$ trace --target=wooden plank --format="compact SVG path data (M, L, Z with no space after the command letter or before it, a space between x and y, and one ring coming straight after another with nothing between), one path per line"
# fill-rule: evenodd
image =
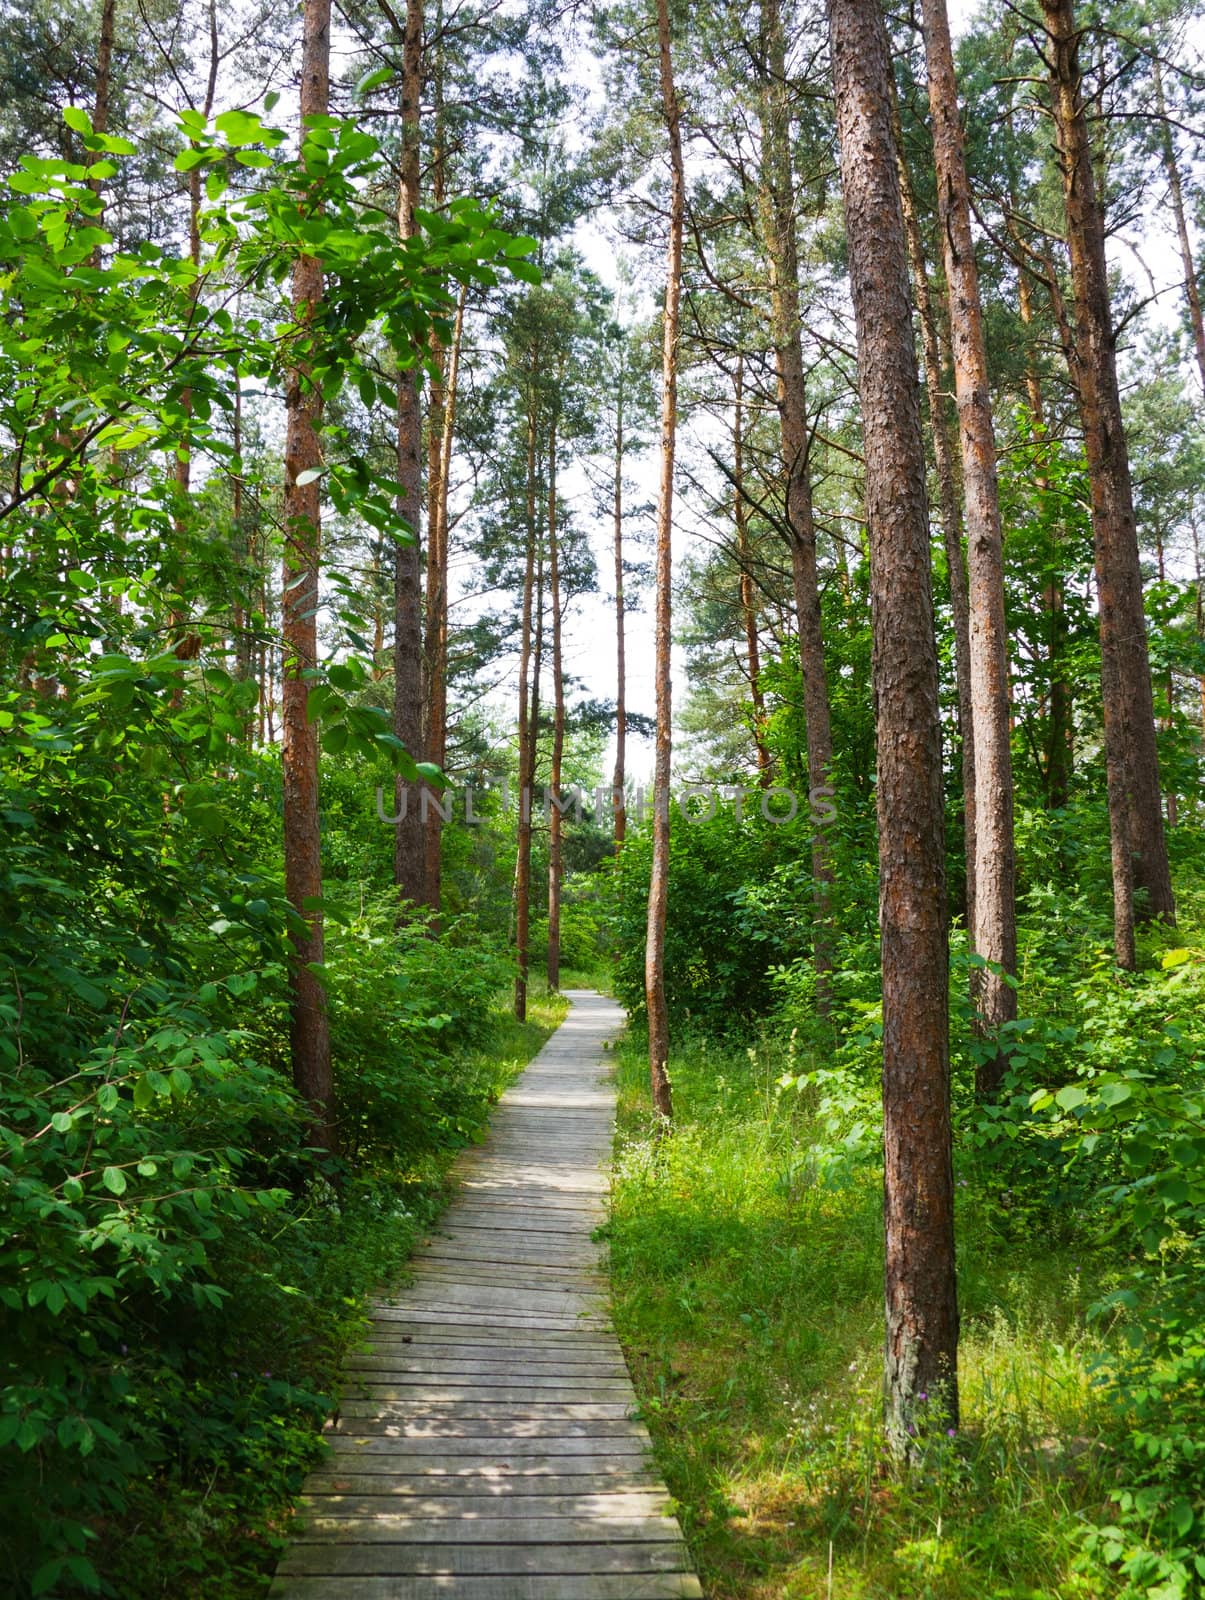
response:
M430 1492L403 1498L372 1492L318 1491L311 1487L301 1500L299 1509L307 1517L392 1517L401 1510L407 1518L439 1523L466 1517L539 1520L545 1518L594 1519L664 1517L670 1504L668 1493L660 1488L633 1489L626 1487L581 1494L523 1494L500 1490L492 1494L466 1494L453 1498Z
M499 1449L506 1450L512 1441L530 1439L595 1439L608 1441L646 1436L636 1423L626 1417L610 1418L524 1417L512 1419L488 1418L450 1418L426 1416L407 1417L387 1415L372 1417L345 1414L325 1429L324 1436L330 1438L341 1436L360 1438L386 1436L400 1440L468 1439L499 1441Z
M494 1452L478 1458L464 1457L445 1459L416 1455L405 1444L390 1452L350 1455L330 1448L316 1473L328 1476L369 1476L376 1478L439 1480L442 1489L477 1481L495 1485L513 1484L517 1493L531 1480L543 1481L571 1476L600 1476L622 1478L654 1472L646 1453L620 1456L604 1451L591 1457L565 1456L526 1457L503 1460Z
M427 1497L437 1493L446 1506L463 1497L500 1496L530 1497L538 1493L552 1496L594 1494L616 1488L653 1490L664 1495L664 1488L655 1471L637 1468L629 1470L615 1466L608 1472L547 1474L529 1473L484 1474L480 1472L452 1473L353 1473L315 1472L308 1476L305 1489L312 1494L358 1494L378 1496Z
M552 1569L537 1545L526 1549L492 1550L487 1545L458 1550L437 1546L405 1548L405 1561L390 1569L390 1546L347 1546L338 1552L338 1558L313 1570L304 1561L304 1554L323 1562L320 1547L298 1546L299 1561L280 1565L280 1587L271 1587L274 1597L290 1594L321 1600L324 1594L387 1597L454 1595L454 1600L594 1600L645 1600L651 1596L704 1594L685 1564L685 1545L679 1553L672 1546L600 1547L567 1550ZM426 1581L427 1590L387 1586ZM658 1582L679 1582L679 1589L658 1589ZM317 1584L330 1584L333 1578L337 1586L323 1591ZM351 1579L347 1587L338 1587L338 1579ZM609 1577L612 1587L585 1587L598 1586Z
M542 1574L568 1576L690 1571L685 1544L609 1541L604 1544L557 1547L534 1545L484 1545L458 1544L402 1545L341 1543L325 1546L298 1543L290 1547L277 1570L290 1576L315 1575L360 1577L369 1576L446 1575L450 1576Z
M346 1370L354 1374L380 1373L388 1375L411 1374L504 1377L511 1381L521 1380L528 1375L611 1379L628 1383L628 1374L622 1362L603 1358L577 1358L571 1353L538 1361L525 1358L522 1354L510 1357L496 1349L486 1354L465 1355L454 1353L414 1354L377 1351L370 1355L355 1356L348 1360Z
M626 1366L617 1345L605 1339L591 1340L572 1338L555 1342L546 1338L501 1340L485 1332L468 1338L462 1331L459 1338L446 1333L430 1339L420 1332L397 1334L386 1324L355 1355L379 1354L404 1360L411 1356L420 1359L461 1356L473 1359L523 1360L537 1364L548 1364L564 1359L576 1362L611 1362Z
M633 1574L431 1576L411 1577L334 1578L327 1576L278 1578L271 1591L271 1600L701 1600L702 1592L697 1579L690 1573L643 1573Z
M349 1384L353 1386L384 1383L395 1385L453 1384L458 1386L479 1383L483 1389L520 1386L526 1389L578 1385L586 1398L612 1391L629 1393L630 1381L624 1370L613 1366L581 1365L567 1361L527 1367L521 1362L470 1361L462 1358L445 1362L433 1361L411 1363L383 1357L377 1362L363 1361L356 1367L347 1369Z
M647 1443L636 1435L602 1439L564 1434L500 1440L493 1449L487 1449L480 1438L415 1437L404 1439L349 1432L329 1432L324 1435L335 1458L345 1465L347 1461L382 1454L396 1456L404 1449L404 1456L417 1462L426 1455L442 1461L466 1457L486 1466L527 1457L537 1458L580 1456L589 1458L631 1456L642 1458L647 1454Z
M426 1517L413 1517L395 1512L356 1517L328 1517L308 1510L293 1523L292 1536L297 1542L405 1545L444 1544L452 1533L459 1544L560 1546L578 1544L596 1545L603 1542L680 1544L681 1534L674 1518L651 1515L601 1519L592 1517L554 1517L520 1520L499 1516L460 1519L451 1529L448 1524L436 1524Z
M471 1419L565 1418L572 1420L618 1418L630 1418L634 1413L634 1403L625 1397L616 1401L531 1402L493 1401L479 1398L469 1402L450 1402L435 1408L422 1401L379 1401L372 1399L351 1398L340 1401L338 1415L344 1419L354 1418L390 1420L407 1416Z

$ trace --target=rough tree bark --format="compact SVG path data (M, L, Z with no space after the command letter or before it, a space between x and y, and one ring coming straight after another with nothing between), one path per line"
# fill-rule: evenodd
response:
M975 777L975 912L972 949L990 965L978 975L975 990L978 1024L985 1033L995 1034L1018 1015L1015 984L1017 953L1013 784L1010 743L1010 693L1004 589L1003 542L985 334L971 224L969 191L946 0L921 0L941 233L948 298L966 513L969 596L969 645ZM999 1050L977 1070L978 1091L989 1094L998 1087L1007 1066L1007 1051Z
M623 470L625 454L624 422L625 412L625 385L627 374L627 351L623 347L616 382L616 416L614 440L614 475L612 509L616 620L616 662L617 684L616 717L616 756L612 782L614 817L614 835L616 854L621 851L626 835L626 655L623 533Z
M939 1398L951 1426L957 1423L957 1314L948 1058L948 973L938 675L932 605L925 476L902 212L891 119L890 61L885 25L877 0L827 0L866 457L866 496L870 541L878 768L877 787L883 1016L884 1188L886 1324L886 1417L889 1437L897 1451L905 1452L923 1400Z
M427 622L425 645L427 680L427 758L442 769L447 757L449 601L448 596L449 530L449 486L457 404L466 294L463 287L459 296L450 351L444 351L438 408L433 388L429 428L436 448L429 447L428 504ZM424 865L427 904L437 909L441 902L442 817L438 807L431 807L425 830Z
M892 107L906 241L919 323L927 403L938 490L943 543L949 579L953 627L963 799L965 854L965 925L970 942L975 925L975 770L970 660L968 583L962 536L961 502L944 385L944 366L937 321L931 294L923 238L905 154L894 79Z
M771 308L786 489L786 518L790 547L803 688L809 790L829 784L832 766L831 716L825 664L815 528L809 459L811 441L801 334L795 186L791 157L791 91L786 72L786 47L779 0L761 0L762 51L765 65L760 92L763 152L760 191L763 229L771 267ZM832 963L829 923L833 871L823 831L818 826L812 834L812 870L815 889L813 963L817 978L817 1005L822 1012L828 1009L828 976Z
M562 612L557 504L557 418L554 410L549 437L548 547L552 638L552 664L554 711L549 785L552 799L549 807L547 955L546 966L547 983L551 991L559 990L562 862L562 815L560 801L565 734L565 704L562 662ZM558 396L563 374L558 371Z
M1067 627L1064 577L1057 557L1052 561L1042 597L1048 625L1047 655L1050 680L1045 751L1045 782L1048 808L1059 809L1068 804L1073 763L1072 687L1065 673ZM1046 438L1046 417L1039 374L1031 353L1027 353L1025 373L1027 404L1035 436L1040 441ZM1029 274L1022 267L1018 272L1018 305L1023 324L1029 329L1035 319ZM1040 461L1035 465L1034 486L1040 496L1049 492L1049 484Z
M1134 921L1160 919L1174 924L1175 910L1165 838L1142 583L1127 444L1122 419L1106 260L1104 212L1098 192L1079 64L1080 31L1076 25L1073 0L1042 0L1057 151L1062 172L1074 306L1075 361L1071 370L1078 397L1090 479L1102 664L1102 690L1113 873L1115 956L1121 968L1135 967Z
M422 561L420 545L422 474L422 426L417 359L399 371L397 409L397 512L413 532L412 542L396 545L394 584L394 734L416 758L423 749L423 666ZM408 0L405 21L401 102L402 144L397 233L404 242L417 232L415 215L420 199L419 123L422 85L423 0ZM408 783L399 773L396 785L394 879L401 901L429 905L420 796L422 783Z
M426 690L426 758L443 769L447 755L449 492L466 295L463 285L458 298L451 347L447 350L433 329L430 342L436 373L431 379L427 426L427 508L426 629L424 647ZM432 74L433 107L432 112L431 204L438 213L446 203L447 142L445 109L441 5L437 7L436 42ZM437 911L441 904L442 816L438 806L431 807L424 826L424 878L426 903Z
M752 575L750 569L750 550L748 528L748 508L745 497L744 472L744 371L743 354L738 352L734 377L733 462L734 516L739 577L739 599L746 646L746 665L752 713L752 727L760 785L767 788L773 781L770 754L765 742L765 705L761 682L760 652Z
M685 180L681 143L680 112L673 72L668 0L657 0L657 28L661 101L667 134L671 181L662 359L660 466L656 528L655 670L656 731L653 794L653 841L646 937L645 985L648 1020L650 1076L653 1105L664 1126L672 1119L672 1093L668 1069L669 1035L664 963L669 871L672 736L671 661L672 635L672 520L677 408L677 374L685 201Z
M322 878L319 821L319 757L317 725L307 719L308 682L302 674L316 665L321 512L319 479L321 394L309 381L309 364L303 356L289 375L286 393L284 500L282 754L285 890L294 914L289 975L291 1061L294 1086L312 1109L314 1143L333 1152L335 1145L331 1052L325 992L312 967L323 962ZM308 119L329 114L330 0L307 0L304 8L300 105L303 130ZM312 326L323 295L322 265L312 256L299 256L293 269L291 289L293 319L303 328ZM311 482L297 482L311 472Z
M519 788L515 878L515 1014L518 1021L526 1020L528 968L531 847L532 843L531 786L534 781L536 732L536 710L538 706L538 657L532 673L532 633L536 561L537 430L539 349L535 345L531 351L528 390L525 535L526 542L520 637L518 745L517 767ZM533 680L529 702L529 679Z

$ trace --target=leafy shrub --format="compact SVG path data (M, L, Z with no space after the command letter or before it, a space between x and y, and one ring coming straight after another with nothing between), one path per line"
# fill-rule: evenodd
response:
M463 1143L475 1133L483 1110L479 1085L466 1075L461 1059L466 1050L483 1042L491 1026L491 1002L509 976L503 951L480 936L471 916L448 921L437 938L419 921L397 924L395 899L391 891L370 902L362 914L345 927L332 929L326 966L331 1006L332 1049L337 1059L355 1064L355 1069L336 1075L337 1117L345 1156L360 1160L373 1151L408 1151Z

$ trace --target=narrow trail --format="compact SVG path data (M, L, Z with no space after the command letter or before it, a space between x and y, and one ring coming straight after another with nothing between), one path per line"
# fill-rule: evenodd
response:
M368 1345L351 1359L341 1410L328 1426L329 1457L307 1481L296 1533L277 1570L270 1600L686 1600L702 1595L663 1484L649 1461L649 1434L634 1418L635 1396L607 1310L606 1277L591 1233L603 1221L616 1096L602 1048L624 1023L621 1008L591 990L568 991L570 1015L495 1108L488 1141L458 1159L459 1193L415 1259L413 1284L375 1305Z

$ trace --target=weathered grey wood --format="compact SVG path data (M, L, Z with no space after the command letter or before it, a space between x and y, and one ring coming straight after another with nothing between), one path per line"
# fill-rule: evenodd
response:
M639 1468L628 1470L613 1467L609 1472L547 1474L425 1473L312 1473L307 1481L308 1493L411 1497L429 1497L437 1493L446 1506L462 1497L523 1498L537 1495L560 1496L594 1494L616 1489L664 1492L655 1472Z
M565 1472L555 1475L534 1473L490 1477L482 1472L314 1472L305 1481L309 1494L391 1494L401 1499L426 1498L438 1493L441 1503L454 1511L454 1503L489 1496L495 1502L506 1496L564 1496L568 1494L598 1494L613 1490L644 1490L665 1494L656 1472L636 1467L629 1472Z
M351 1460L386 1454L397 1457L400 1453L416 1461L425 1454L442 1461L454 1458L469 1458L483 1465L511 1461L524 1457L537 1458L579 1456L589 1458L631 1456L643 1461L647 1453L646 1442L631 1435L620 1438L577 1437L563 1433L497 1441L491 1449L488 1438L397 1436L333 1431L326 1435L331 1451L328 1461L338 1461L343 1467Z
M278 1571L291 1574L367 1575L586 1574L690 1571L685 1543L611 1540L595 1545L515 1544L479 1545L452 1542L428 1545L371 1543L334 1540L327 1544L294 1543L283 1557Z
M581 1494L468 1494L454 1498L431 1494L399 1498L371 1490L357 1493L313 1491L303 1496L300 1509L306 1517L394 1517L400 1512L408 1518L421 1518L434 1523L469 1518L540 1520L545 1517L580 1519L623 1517L643 1519L664 1517L670 1505L664 1490L624 1488Z
M413 1574L311 1574L300 1572L280 1575L271 1592L273 1600L332 1600L447 1600L450 1595L456 1600L678 1600L700 1600L702 1593L697 1579L686 1569L665 1567L631 1571L610 1565L605 1572L524 1572L450 1574L424 1571Z
M478 1399L470 1402L449 1402L434 1410L426 1403L418 1400L382 1401L370 1398L344 1398L340 1400L338 1416L342 1419L359 1418L366 1422L413 1417L453 1420L489 1420L493 1422L542 1418L564 1418L570 1420L629 1418L634 1414L631 1403L625 1399L615 1401L521 1402Z
M602 1241L614 1091L605 1076L603 1041L623 1021L617 1007L581 991L566 1022L499 1105L487 1141L458 1161L459 1192L440 1225L416 1252L407 1280L374 1306L364 1344L348 1360L344 1396L326 1431L327 1458L310 1477L271 1594L278 1600L702 1600L668 1495L650 1460L650 1443L609 1318Z

